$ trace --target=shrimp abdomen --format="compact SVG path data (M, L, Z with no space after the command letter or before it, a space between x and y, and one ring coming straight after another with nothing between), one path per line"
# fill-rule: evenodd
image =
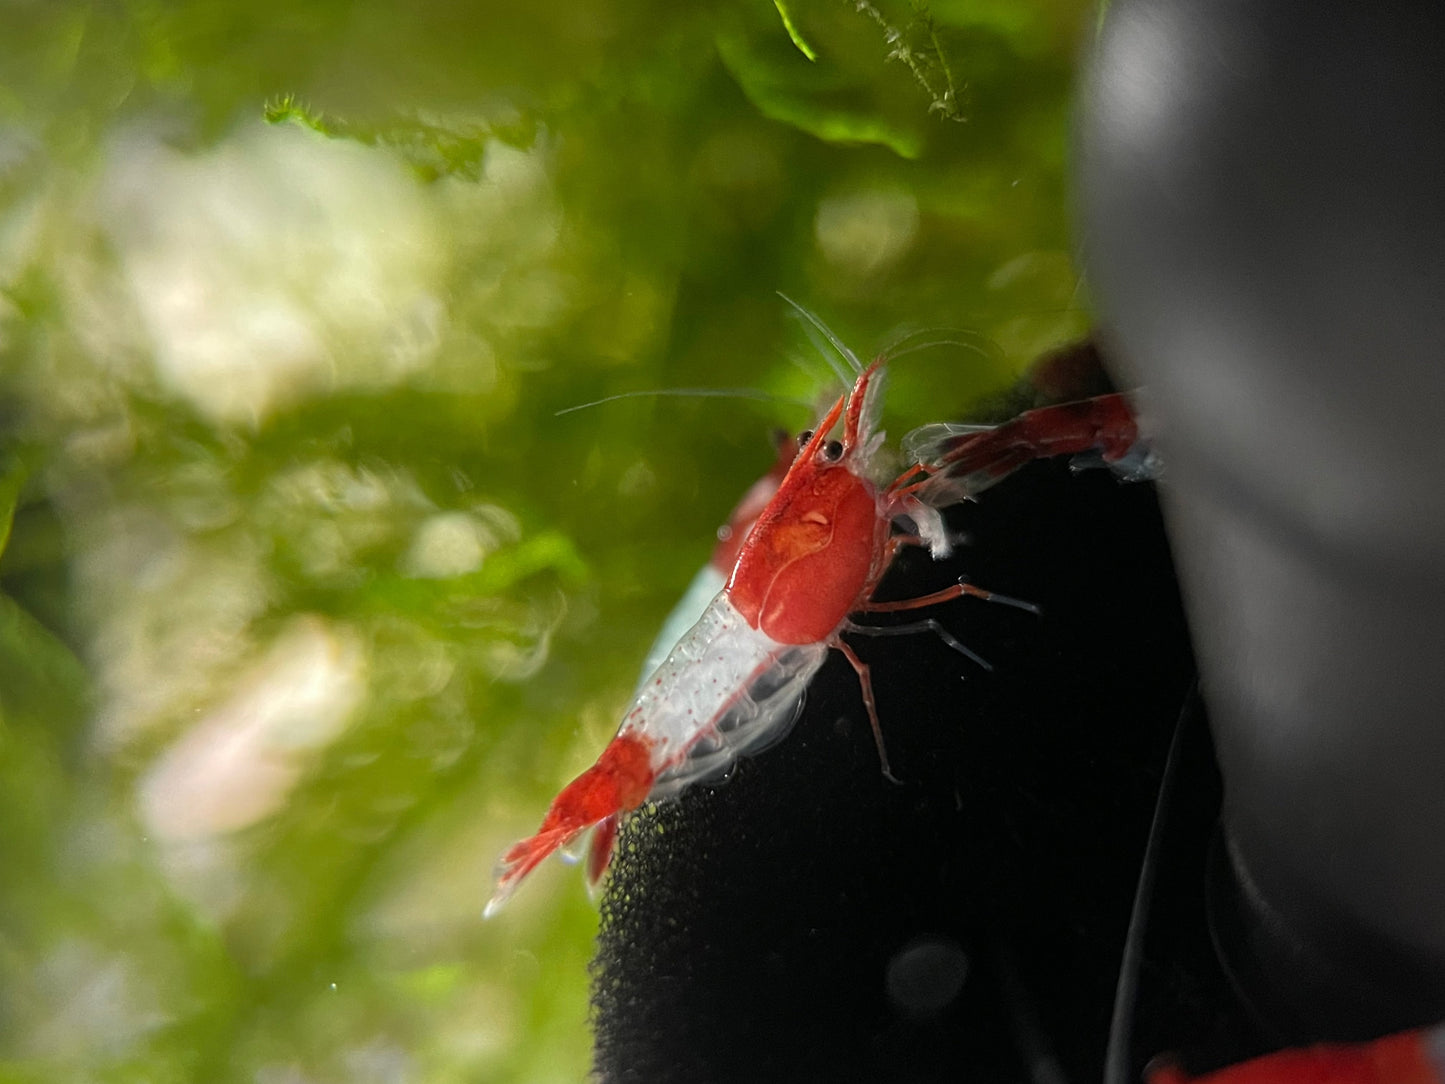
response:
M684 757L660 772L648 797L658 801L672 796L693 784L725 777L741 757L758 753L785 737L799 716L807 686L827 655L828 646L821 643L792 647L775 658L705 731L701 732Z

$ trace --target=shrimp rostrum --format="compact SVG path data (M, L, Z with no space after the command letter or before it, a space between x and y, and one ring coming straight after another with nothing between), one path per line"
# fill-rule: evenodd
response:
M852 614L914 610L967 595L1035 610L1034 606L960 582L916 599L873 602L875 589L901 546L925 544L936 558L948 553L949 538L937 508L966 496L962 481L981 469L970 440L956 441L926 465L915 464L893 480L874 477L883 434L875 430L886 362L881 358L859 372L850 392L836 401L815 429L800 436L799 453L744 541L725 586L638 692L600 758L554 799L537 833L506 850L498 865L496 891L485 912L492 915L541 861L592 829L587 873L598 879L608 862L621 817L647 801L667 798L696 782L723 775L741 755L758 751L783 736L799 714L804 691L831 648L840 651L855 669L885 777L892 779L867 668L843 637L848 632L877 631L852 623ZM980 665L987 665L933 620L888 629L892 632L927 628ZM995 469L996 437L980 458Z

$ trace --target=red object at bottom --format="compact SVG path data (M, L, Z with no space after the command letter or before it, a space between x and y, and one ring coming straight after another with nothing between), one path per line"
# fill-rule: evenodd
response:
M1277 1052L1197 1077L1190 1077L1174 1065L1162 1065L1148 1072L1148 1084L1445 1084L1427 1046L1429 1029L1399 1033L1366 1043L1346 1045L1320 1045Z

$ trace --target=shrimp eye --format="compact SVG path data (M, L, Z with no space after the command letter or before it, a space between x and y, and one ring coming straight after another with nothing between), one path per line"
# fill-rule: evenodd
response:
M811 440L814 434L812 430L805 430L800 433L797 439L799 449L804 448Z
M841 458L843 451L843 444L837 440L830 440L822 448L823 457L829 461L836 461Z

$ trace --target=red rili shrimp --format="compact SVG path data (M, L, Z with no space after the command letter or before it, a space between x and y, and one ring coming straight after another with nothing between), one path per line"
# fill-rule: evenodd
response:
M741 547L727 584L639 691L615 735L598 760L555 798L537 833L508 849L498 865L496 891L485 912L493 915L530 871L549 855L594 827L587 872L595 879L605 870L620 817L645 801L671 796L692 783L721 774L739 757L777 739L795 720L805 688L831 648L841 651L855 669L885 775L891 778L867 668L843 638L843 632L866 630L848 620L853 613L905 611L969 595L1035 610L1033 606L961 582L917 599L883 603L870 601L876 587L900 546L927 543L937 557L948 551L948 538L937 510L915 497L916 467L894 483L878 484L870 474L883 435L874 431L884 363L882 358L860 372L849 394L838 399L816 429L800 437L801 448ZM978 662L982 661L933 621L902 629L930 628L952 647ZM912 523L914 534L893 534L893 521L902 516ZM828 436L841 418L841 440Z
M801 435L796 457L782 453L773 472L759 481L752 500L739 507L730 526L745 534L724 587L640 687L616 734L597 762L558 794L537 833L508 849L498 864L496 890L484 913L493 915L539 862L593 828L587 871L594 882L605 870L621 817L644 802L673 796L690 784L721 775L739 758L779 739L798 716L804 691L831 648L841 651L855 670L885 778L892 779L867 668L843 638L844 633L894 634L927 630L982 667L989 666L932 619L881 630L853 624L852 614L908 611L968 595L1037 612L1035 606L960 582L917 599L879 603L871 596L901 546L925 544L936 558L946 555L951 545L938 509L972 497L1033 459L1063 454L1093 454L1130 479L1151 476L1156 465L1122 396L1112 395L1030 411L999 427L927 425L904 438L912 466L890 482L873 477L882 435L875 427L886 358L864 368L810 313L798 309L858 371L850 392L836 401L815 430ZM841 419L841 440L828 437ZM907 533L894 533L895 522L907 524Z

